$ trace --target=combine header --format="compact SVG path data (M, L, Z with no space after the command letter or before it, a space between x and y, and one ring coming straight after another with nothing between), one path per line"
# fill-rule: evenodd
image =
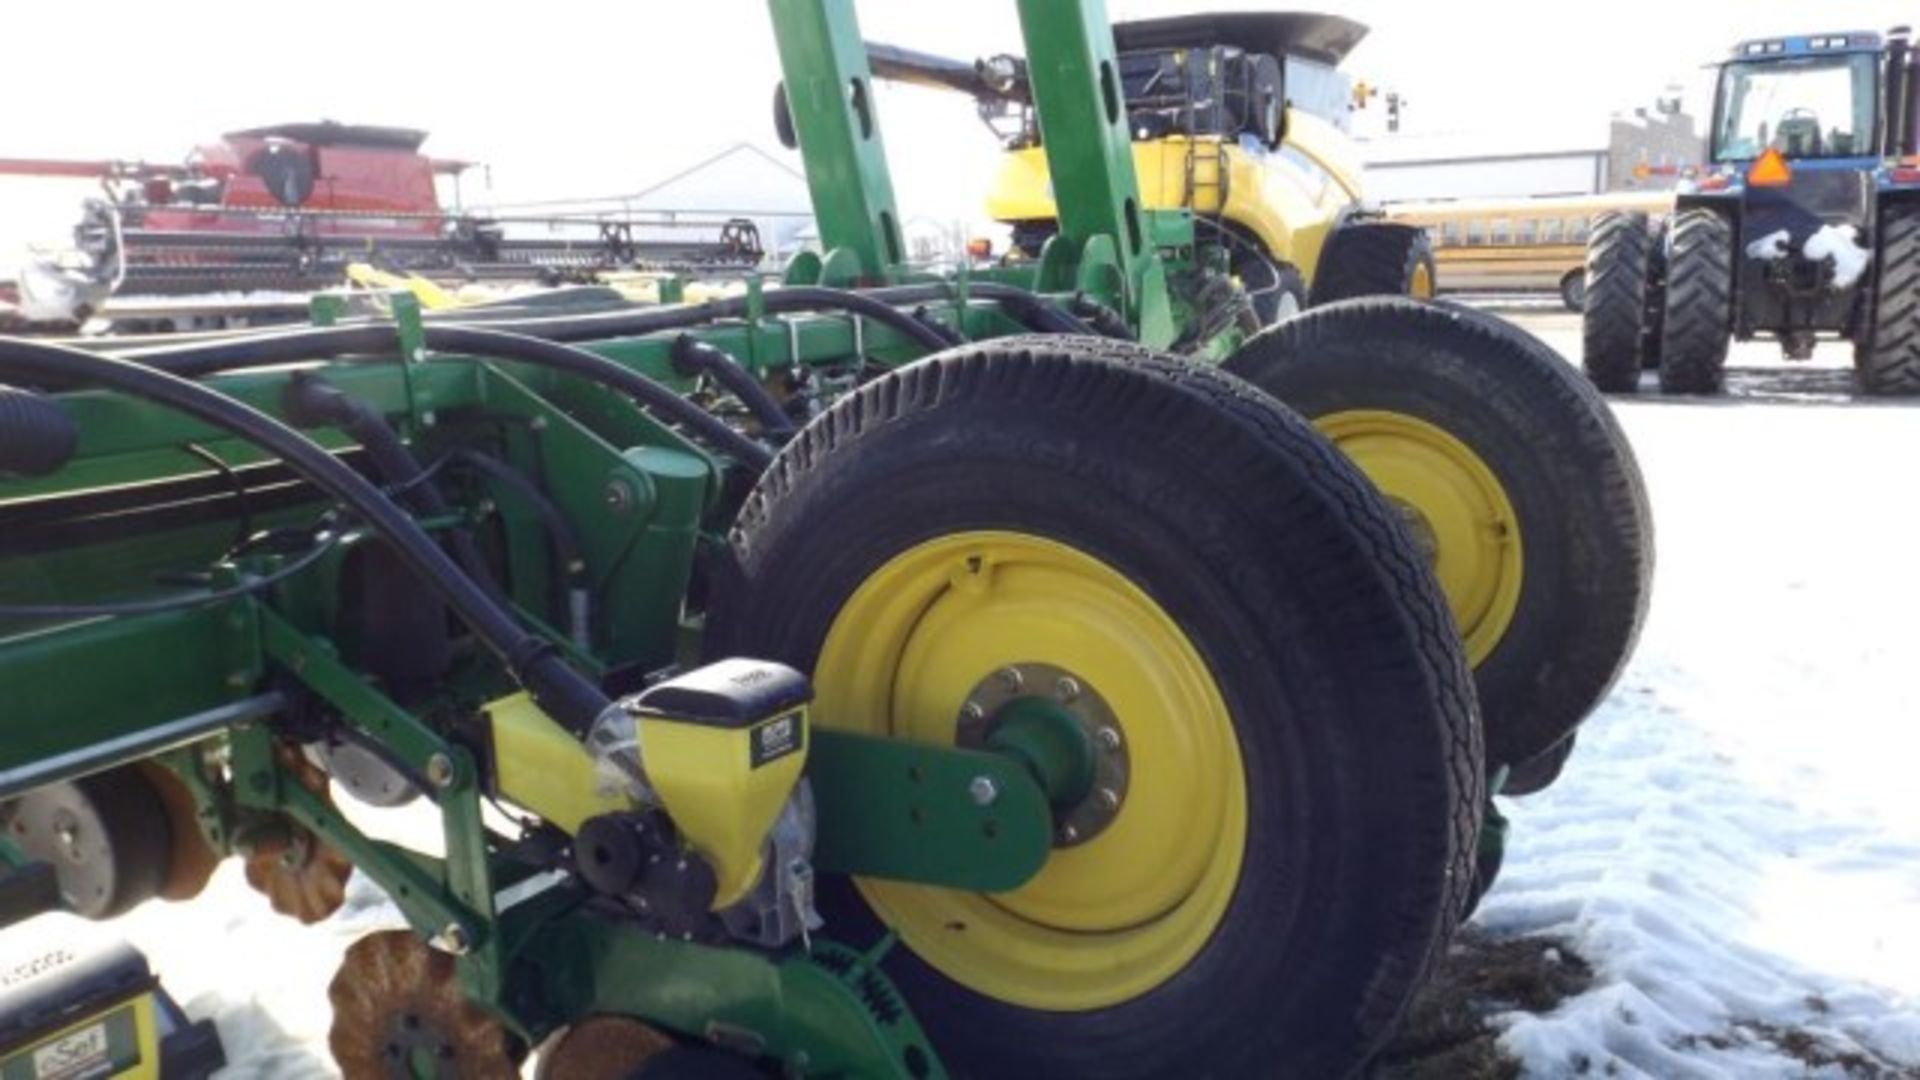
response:
M437 180L457 177L471 165L421 153L426 134L415 130L321 122L289 124L235 132L194 152L183 166L115 162L0 159L0 175L99 179L105 193L87 202L70 251L26 267L15 289L20 319L39 323L81 323L111 295L180 297L262 292L303 293L341 285L355 262L441 280L533 280L549 283L589 281L601 272L642 269L713 274L752 270L764 256L756 226L748 219L705 220L654 216L508 216L472 214L443 207Z

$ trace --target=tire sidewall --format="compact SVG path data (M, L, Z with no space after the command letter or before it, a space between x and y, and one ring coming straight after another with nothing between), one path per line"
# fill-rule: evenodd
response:
M1303 1076L1351 1069L1356 1024L1363 1044L1384 1033L1435 939L1447 929L1432 876L1450 863L1421 846L1446 845L1448 787L1439 736L1405 720L1433 688L1408 682L1408 673L1354 670L1383 647L1362 644L1365 624L1401 616L1359 581L1345 591L1315 577L1316 562L1358 557L1338 524L1292 492L1290 535L1277 527L1288 491L1247 499L1216 455L1255 450L1245 438L1193 438L1208 409L1192 400L1164 409L1165 429L1151 433L1129 423L1146 400L1171 393L1135 371L1107 370L1092 380L1075 414L1040 399L951 394L932 408L901 411L835 445L830 469L816 464L769 500L755 496L734 541L751 595L725 639L810 672L837 611L875 568L918 543L967 530L1013 530L1062 542L1102 561L1144 589L1183 630L1209 667L1234 723L1248 787L1247 853L1233 897L1212 939L1170 980L1130 1001L1082 1014L1041 1013L992 1000L957 985L900 946L885 961L909 1000L940 1003L920 1017L945 1053L960 1041L983 1075L1236 1074L1282 1059ZM861 946L881 930L845 880L822 888L832 932ZM907 368L862 394L908 398L939 382ZM1243 386L1246 401L1306 435L1302 423ZM814 424L832 426L863 406L850 397ZM1167 1045L1207 1045L1208 1054L1172 1061L1163 1057ZM977 348L990 361L1018 350Z

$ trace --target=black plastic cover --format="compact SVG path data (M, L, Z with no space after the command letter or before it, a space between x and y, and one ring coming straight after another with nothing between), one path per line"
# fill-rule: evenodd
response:
M12 937L30 946L0 953L0 1051L10 1050L154 988L156 983L143 956L129 944L119 943L104 949L83 949L67 945L45 933L22 930Z
M811 686L805 675L777 662L730 657L656 685L622 702L632 715L658 717L728 728L743 728L803 704L812 698Z
M1247 12L1192 15L1117 22L1113 24L1116 49L1121 53L1170 48L1203 48L1222 45L1235 46L1247 52L1299 56L1335 66L1368 34L1366 25L1337 15L1297 12Z

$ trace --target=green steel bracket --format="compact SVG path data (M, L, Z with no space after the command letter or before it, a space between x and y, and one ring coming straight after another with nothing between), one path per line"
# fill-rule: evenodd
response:
M577 911L542 924L515 953L535 961L517 973L538 981L538 998L554 1016L575 1017L597 1013L629 1015L748 1054L769 1056L782 1062L784 1075L934 1080L946 1075L902 994L885 975L856 952L823 939L814 939L810 950L777 955L660 939L645 930Z
M790 259L782 274L782 283L791 286L800 286L815 285L820 283L822 271L822 259L818 253L810 250L801 250Z
M310 297L308 306L310 324L315 327L330 327L336 325L340 318L345 312L345 299L337 294L321 293Z
M450 746L437 733L381 693L336 658L332 646L320 639L310 638L273 611L261 611L262 640L268 657L292 674L393 755L394 759L420 778L433 775L435 756L445 757Z
M818 281L832 285L893 281L904 252L897 208L883 144L868 59L852 0L768 0L783 72L786 97L803 158L822 249L827 252Z
M415 930L429 937L443 935L448 927L461 927L464 934L476 934L482 920L453 897L442 878L425 861L392 845L373 840L350 824L326 799L308 790L275 759L276 735L269 726L256 724L235 729L231 737L231 765L236 801L240 808L282 814L312 831L389 894Z
M340 663L324 643L307 637L269 610L262 614L263 637L268 654L392 755L392 762L418 781L440 807L447 855L441 880L375 846L323 802L290 781L271 759L271 741L253 737L248 743L266 742L266 749L253 747L247 783L256 794L261 786L261 754L274 778L269 784L279 805L330 843L381 884L417 928L460 957L459 970L464 988L488 1001L497 997L502 973L496 936L492 934L493 896L490 853L480 811L478 773L468 750L450 743ZM377 860L384 865L370 868L365 859ZM236 776L240 751L236 738ZM250 787L241 788L244 802Z
M814 731L808 766L818 814L815 866L819 871L896 879L982 892L1017 889L1039 871L1052 851L1053 821L1047 797L1034 778L1013 756L921 744L819 728Z
M1018 0L1030 78L1058 214L1060 237L1085 259L1094 257L1089 249L1097 237L1109 239L1126 286L1119 306L1137 323L1143 343L1160 347L1172 341L1164 276L1141 209L1115 45L1103 0ZM1058 287L1059 263L1071 256L1064 250L1042 259L1042 289Z
M425 362L428 355L425 339L421 307L418 298L406 290L388 293L391 315L395 324L402 362L400 366L407 395L407 418L422 427L431 427L435 421L434 410L436 406L431 393L414 378L416 366Z

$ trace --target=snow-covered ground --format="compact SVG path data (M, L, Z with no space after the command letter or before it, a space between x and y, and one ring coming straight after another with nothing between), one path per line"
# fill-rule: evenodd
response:
M1651 485L1658 532L1658 577L1651 616L1633 665L1588 727L1559 786L1509 807L1514 827L1505 873L1476 918L1493 935L1560 934L1596 969L1594 988L1545 1015L1502 1017L1503 1043L1534 1075L1799 1076L1822 1073L1806 1059L1856 1060L1884 1072L1920 1071L1920 784L1912 775L1920 756L1920 490L1920 408L1844 402L1843 354L1821 355L1822 370L1783 376L1762 346L1737 349L1737 402L1623 402L1618 408ZM272 915L229 865L195 905L151 905L104 929L138 943L191 1014L217 1016L238 1077L328 1076L326 986L347 942L394 916L373 888L356 881L346 911L321 927L301 928ZM1579 347L1573 319L1543 311L1520 319L1566 352Z
M1920 490L1909 474L1920 440L1920 409L1900 405L1828 404L1819 393L1755 403L1618 403L1651 489L1659 546L1653 608L1636 656L1611 698L1587 725L1565 776L1552 790L1512 804L1513 833L1505 871L1476 920L1494 934L1562 934L1597 969L1594 989L1545 1016L1514 1016L1501 1042L1537 1075L1762 1076L1841 1075L1806 1060L1853 1060L1858 1068L1920 1072L1920 737L1920 576L1912 553L1920 539ZM1823 348L1818 370L1781 375L1766 346L1736 349L1736 386L1834 386L1846 353ZM1563 352L1579 347L1571 317L1525 319Z

